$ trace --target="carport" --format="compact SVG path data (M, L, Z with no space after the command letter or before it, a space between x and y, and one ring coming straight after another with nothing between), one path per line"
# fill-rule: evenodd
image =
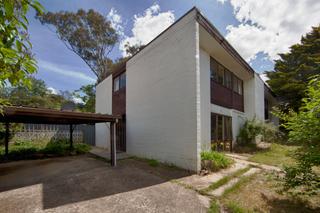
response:
M113 115L94 113L88 113L78 112L63 110L59 110L40 108L36 108L16 106L8 106L3 109L3 113L0 116L0 122L4 123L6 128L5 137L5 155L8 156L9 147L9 143L10 123L23 123L46 124L61 124L70 126L70 136L69 140L70 144L70 149L74 148L73 147L73 132L75 125L82 124L110 123L110 130L111 164L112 166L116 166L116 129L116 125L122 117Z

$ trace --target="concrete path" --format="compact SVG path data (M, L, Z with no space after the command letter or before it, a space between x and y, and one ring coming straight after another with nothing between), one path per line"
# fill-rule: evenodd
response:
M177 180L179 182L185 185L191 186L193 188L197 190L202 190L207 188L213 183L218 181L224 177L233 173L239 170L246 168L248 165L247 163L239 162L235 162L235 164L229 168L228 169L224 169L220 171L214 173L208 174L210 175L201 176L196 174L191 176L184 177Z
M230 157L235 160L235 161L239 163L243 163L248 165L252 165L258 167L259 167L266 170L271 171L273 171L271 170L279 172L282 170L278 167L269 165L253 162L248 160L248 157L232 153L232 154L230 153L225 154Z
M102 148L94 146L93 146L89 152L94 155L98 156L99 157L106 158L104 159L110 160L111 158L110 151L107 149ZM120 152L116 153L116 156L117 160L125 159L130 158L130 155L126 154L128 153L123 152Z
M0 212L12 213L41 212L144 212L206 212L210 202L209 198L200 195L193 190L187 189L178 184L172 182L171 180L188 176L191 174L182 170L174 169L163 166L151 167L145 162L132 159L123 160L118 162L118 166L114 168L110 167L108 163L89 156L75 156L71 157L55 158L41 160L35 160L23 161L0 164Z
M208 192L208 194L218 197L223 195L225 191L229 189L239 182L242 177L248 177L260 171L262 169L256 168L250 168L250 169L239 177L236 177L232 179L228 182L220 187L212 191Z

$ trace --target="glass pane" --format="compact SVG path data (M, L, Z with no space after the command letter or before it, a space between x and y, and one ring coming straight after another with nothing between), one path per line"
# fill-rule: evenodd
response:
M217 139L218 141L222 141L223 139L223 123L222 118L223 120L222 116L219 115L218 118L218 126L217 130L218 128L217 132L218 130L217 135Z
M114 91L118 91L119 89L119 77L116 77L114 80Z
M210 58L210 70L211 76L210 76L213 80L217 81L218 80L217 73L218 69L218 65L216 61L212 58Z
M238 81L237 77L233 76L233 90L234 92L238 92Z
M242 80L238 79L238 92L241 96L242 94Z
M124 88L126 85L126 75L124 72L122 75L121 73L120 79L120 83L119 87L122 88Z
M232 80L231 82L232 78L231 80L232 77L231 72L229 70L225 69L225 75L224 82L224 86L226 86L226 87L231 89L232 87L231 88L232 84Z
M217 132L216 131L217 127L216 122L216 116L215 114L211 114L211 139L212 141L216 141Z
M225 135L224 136L225 140L232 140L232 125L231 118L229 117L224 117L224 131Z
M218 65L218 83L223 84L224 82L224 67L220 65Z

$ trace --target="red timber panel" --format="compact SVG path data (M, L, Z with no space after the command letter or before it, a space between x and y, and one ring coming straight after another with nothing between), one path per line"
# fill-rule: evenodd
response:
M211 103L225 107L230 108L232 108L232 90L225 87L211 80Z

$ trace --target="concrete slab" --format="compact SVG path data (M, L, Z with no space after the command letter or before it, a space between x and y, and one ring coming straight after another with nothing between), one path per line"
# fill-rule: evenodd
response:
M208 194L218 197L223 195L224 192L228 189L232 187L237 183L239 182L240 178L237 177L232 179L227 183L216 189L212 191L208 192ZM254 168L252 168L248 170L248 171L241 175L241 177L247 177L252 175L256 173L262 169Z
M224 169L220 171L204 176L200 176L196 174L191 176L184 177L179 179L178 181L184 184L191 186L196 189L199 190L200 190L204 189L208 187L213 183L218 181L224 177L235 172L236 171L244 168L248 166L248 164L243 162L237 162L229 168L228 169Z
M109 160L111 159L110 152L108 149L98 147L94 146L94 148L93 146L89 152L90 152L90 153L99 157L105 158L105 159ZM120 152L116 153L116 156L117 160L126 159L131 157L131 156L124 152Z
M130 159L119 161L117 168L110 167L108 163L89 156L74 156L72 157L56 158L41 160L35 160L15 162L0 164L0 211L8 213L15 212L118 212L206 212L209 205L208 198L201 196L194 191L183 187L169 180L185 177L191 174L185 171L162 166L154 167L149 166L146 162Z

